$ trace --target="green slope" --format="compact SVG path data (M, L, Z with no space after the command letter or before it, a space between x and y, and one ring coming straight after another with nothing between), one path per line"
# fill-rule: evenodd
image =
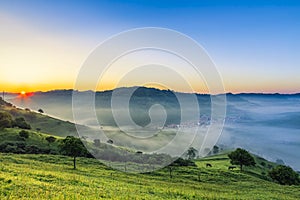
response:
M198 167L177 167L173 172L173 179L169 178L168 169L163 169L154 173L144 174L132 174L124 173L112 170L101 164L96 159L78 158L78 170L72 170L71 158L62 156L46 155L30 155L0 154L0 199L100 199L104 198L113 199L250 199L297 199L300 195L300 186L283 186L257 178L257 177L235 171L230 171L227 169L228 161L219 159L216 157L209 160L213 166L211 169L204 166L208 160L197 161Z
M255 166L244 166L244 172L242 173L246 174L265 180L271 181L271 180L268 176L268 171L276 166L277 164L266 160L266 159L260 157L252 154L255 160L256 164ZM228 157L229 152L223 153L217 155L211 156L197 160L196 164L200 167L206 167L207 162L208 163L212 165L211 171L229 171L227 167L232 166ZM239 172L240 170L238 166L237 165L236 168L230 171Z
M67 121L65 121L48 116L49 115L34 112L25 109L17 108L11 104L4 101L0 97L0 111L5 111L11 114L14 118L18 117L22 117L31 125L32 129L33 130L37 130L37 129L44 133L50 134L52 135L64 137L69 135L78 136L76 130L75 124ZM79 126L80 130L84 133L88 133L91 129L85 126Z
M63 139L60 137L51 136L57 139L52 143L49 143L47 140L48 134L46 134L30 130L26 130L27 133L28 131L29 137L27 138L20 137L19 132L23 129L13 128L7 128L5 129L0 131L0 152L20 153L31 152L29 153L34 153L59 154L59 142Z

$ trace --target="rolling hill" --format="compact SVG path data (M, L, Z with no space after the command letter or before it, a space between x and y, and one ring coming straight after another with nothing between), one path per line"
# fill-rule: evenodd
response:
M257 177L247 173L241 173L237 170L230 171L226 168L230 164L226 155L222 155L211 157L196 161L197 167L176 167L173 171L173 178L169 178L169 170L166 168L151 173L139 174L135 174L125 173L113 170L94 159L82 158L78 158L78 170L72 170L72 159L69 157L54 155L30 155L0 154L0 199L111 199L247 199L251 200L256 199L298 199L300 195L299 186L282 186ZM207 162L211 163L212 168L205 168Z
M0 111L8 112L15 117L24 117L32 126L34 130L27 130L28 138L20 137L20 128L6 128L0 131L0 151L8 153L0 153L0 199L101 199L105 198L112 199L252 199L298 199L300 192L300 186L283 186L272 182L268 175L269 170L277 165L253 154L257 165L253 167L246 167L243 173L237 169L229 170L230 163L228 156L229 151L224 151L219 154L195 160L196 166L182 166L172 167L172 176L170 176L170 168L166 167L156 171L139 174L122 172L106 166L96 159L90 158L79 158L77 162L78 170L72 170L72 158L61 155L50 155L59 153L59 144L63 137L74 132L75 124L50 117L46 115L15 107L11 104L0 100ZM111 152L113 156L124 154L123 150L107 144L102 144L102 149L94 149L104 156ZM116 158L107 164L116 168L123 168L125 164ZM133 152L127 155L131 158L140 156ZM56 139L51 143L47 141L50 136ZM145 165L137 162L133 165L140 167ZM91 142L86 141L86 145L93 146ZM208 163L213 167L206 167ZM32 154L23 154L28 152ZM135 162L134 158L131 162Z
M19 117L23 117L31 126L32 130L36 130L44 133L56 136L63 137L70 135L74 136L78 136L75 124L71 122L58 119L47 115L48 114L43 114L29 110L28 108L24 109L18 108L10 103L3 101L1 97L0 100L0 111L4 111L9 113L15 118ZM90 132L91 130L89 127L78 125L78 129L79 127L82 132Z

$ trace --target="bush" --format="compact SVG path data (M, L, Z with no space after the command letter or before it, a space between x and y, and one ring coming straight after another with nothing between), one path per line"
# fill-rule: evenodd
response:
M23 130L22 129L19 133L19 135L21 138L25 138L25 139L29 138L29 133L27 131Z
M47 138L46 136L46 140L49 142L47 143L54 143L56 140L56 138L52 136L48 136Z
M5 112L0 112L0 129L9 128L12 126L12 117L9 113Z
M292 169L291 167L282 165L280 165L276 167L269 172L269 176L276 182L283 185L298 185L300 182L299 178L299 174Z
M43 153L43 151L41 149L34 145L29 145L31 146L26 146L25 150L26 152L26 153L30 154L34 154Z
M191 160L180 158L176 159L171 165L172 166L196 166L195 162L194 162Z
M31 128L30 124L27 123L23 117L19 117L17 118L16 118L13 124L14 127L17 127L23 129L31 129Z

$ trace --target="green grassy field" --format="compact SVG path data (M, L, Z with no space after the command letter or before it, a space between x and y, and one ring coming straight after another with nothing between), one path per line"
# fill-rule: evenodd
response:
M300 193L300 186L282 186L259 178L252 174L242 173L237 170L229 171L227 168L230 164L225 155L211 157L196 161L198 167L176 167L173 172L173 178L170 178L168 169L162 169L155 172L144 174L129 174L113 170L103 165L95 159L81 158L78 159L78 170L72 170L72 158L56 155L29 155L7 154L0 154L0 199L100 199L104 198L115 199L252 199L299 199ZM208 162L212 164L212 168L206 168L205 165ZM254 171L258 169L253 168Z

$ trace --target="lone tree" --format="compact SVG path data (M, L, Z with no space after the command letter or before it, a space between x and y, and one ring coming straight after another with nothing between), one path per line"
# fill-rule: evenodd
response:
M299 174L292 169L291 167L282 165L279 165L277 166L269 172L269 176L276 182L283 185L295 185L300 184Z
M38 109L38 112L42 114L43 113L45 112L41 109Z
M218 154L219 152L219 147L215 145L214 144L212 151L213 154Z
M228 156L231 160L231 164L235 165L239 165L240 167L240 171L244 170L243 169L243 166L255 166L255 164L256 164L254 159L250 154L249 152L243 149L239 148L238 147L235 151L231 152Z
M73 157L73 165L75 170L76 168L76 158L81 156L85 156L87 155L87 151L83 144L79 138L75 138L74 136L68 136L62 141L61 146L61 152L65 155Z
M193 147L191 147L187 150L187 154L186 154L188 159L191 160L195 158L197 154L198 151Z

